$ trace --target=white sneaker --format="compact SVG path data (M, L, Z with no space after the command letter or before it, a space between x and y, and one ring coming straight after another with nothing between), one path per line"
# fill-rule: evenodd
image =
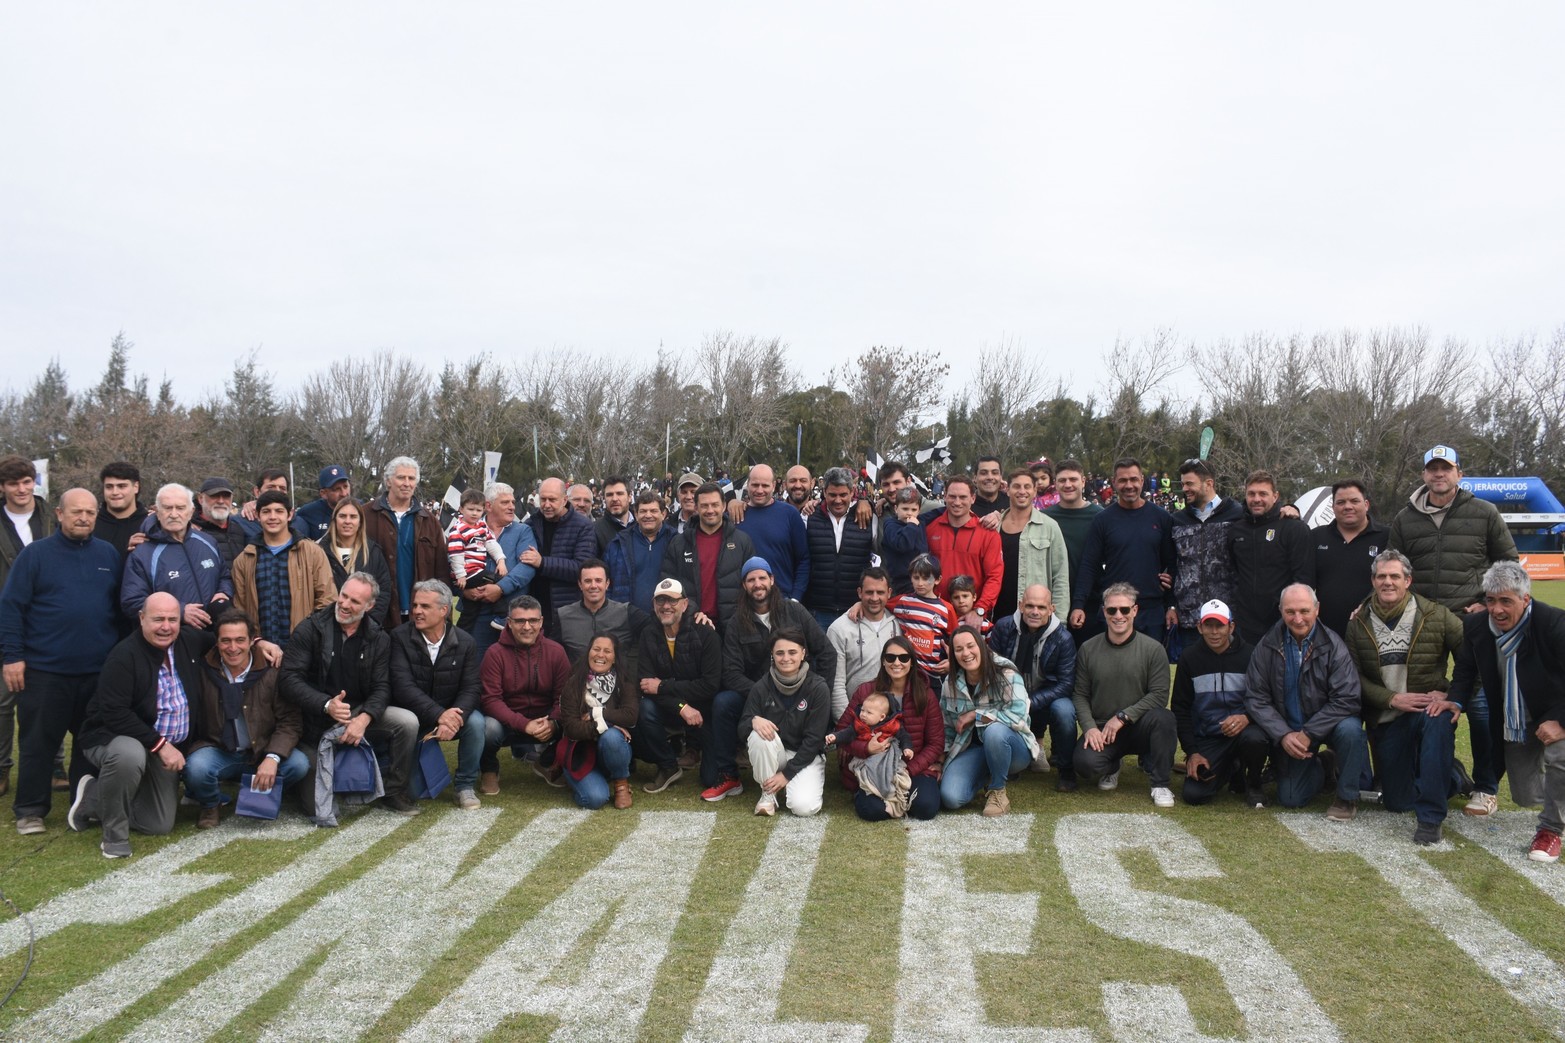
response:
M1171 808L1175 806L1175 799L1170 787L1151 787L1151 798L1155 806L1161 808Z
M1111 791L1116 790L1119 782L1119 770L1104 776L1099 779L1097 785L1100 790L1105 791Z
M454 798L455 806L461 810L476 810L480 808L481 804L474 790L470 788L456 790Z
M1463 808L1463 813L1468 816L1487 816L1494 813L1498 807L1497 795L1480 791L1474 791L1470 800Z
M775 794L763 794L757 803L754 810L754 814L758 816L774 816L777 811L778 803Z

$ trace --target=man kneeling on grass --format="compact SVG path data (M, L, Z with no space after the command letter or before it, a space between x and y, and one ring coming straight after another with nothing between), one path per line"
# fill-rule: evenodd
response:
M1480 686L1489 694L1491 730L1495 748L1503 751L1502 773L1510 775L1511 798L1519 805L1542 808L1529 859L1553 864L1561 855L1562 816L1565 812L1565 701L1565 611L1530 598L1530 578L1522 565L1503 560L1491 566L1482 578L1486 611L1470 614L1464 620L1464 640L1458 652L1450 692L1451 701L1464 705Z
M1306 805L1332 780L1321 755L1317 755L1323 743L1331 749L1336 769L1336 797L1326 815L1337 822L1350 820L1356 815L1360 781L1367 762L1367 743L1360 719L1361 685L1354 661L1341 637L1318 623L1319 603L1312 587L1295 583L1283 589L1279 601L1282 617L1261 639L1252 656L1246 679L1246 712L1273 743L1271 757L1278 770L1278 800L1283 807L1295 808Z

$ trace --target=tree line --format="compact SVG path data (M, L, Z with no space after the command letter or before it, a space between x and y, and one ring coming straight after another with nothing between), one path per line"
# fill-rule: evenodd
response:
M1072 455L1102 474L1122 455L1138 456L1150 470L1173 471L1196 451L1203 426L1216 432L1211 461L1230 494L1254 467L1273 471L1287 496L1348 475L1364 479L1385 512L1416 485L1423 451L1437 442L1457 446L1467 474L1536 474L1557 490L1565 483L1565 329L1477 348L1412 327L1274 337L1264 333L1203 344L1180 341L1170 330L1114 343L1104 354L1104 376L1095 388L1078 389L1021 346L1007 343L976 348L977 367L966 385L949 388L949 366L939 353L872 345L810 384L791 363L783 341L718 331L690 350L620 358L561 351L524 353L511 360L482 354L432 370L394 349L331 361L285 392L255 351L237 361L221 390L194 402L177 399L171 383L131 372L134 344L120 332L98 383L73 390L57 358L24 390L10 390L0 402L0 447L30 458L49 458L53 488L94 483L101 464L123 458L140 466L146 487L219 473L243 483L265 467L292 465L302 487L326 464L345 464L362 490L393 455L411 454L423 465L426 489L441 489L459 473L475 480L485 450L502 452L502 478L524 486L548 474L586 479L617 473L656 478L667 469L740 474L754 461L791 464L797 456L816 473L845 461L861 464L868 449L895 461L948 434L958 470L991 453L1011 466L1045 455L1057 461Z

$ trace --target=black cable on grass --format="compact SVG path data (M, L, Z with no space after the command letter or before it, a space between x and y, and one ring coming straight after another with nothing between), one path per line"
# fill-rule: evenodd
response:
M35 932L31 919L17 907L13 901L4 892L0 890L0 900L19 918L26 924L28 931L28 948L26 960L18 978L0 1001L0 1008L3 1008L16 993L28 977L34 957L35 947Z
M0 1008L4 1007L16 993L28 977L34 959L36 935L33 924L29 916L18 908L9 896L0 889L0 901L26 924L28 932L28 951L24 966L18 978L0 1000ZM4 876L25 857L38 854L57 839L60 834L55 834L31 851L19 856L3 869L0 869L0 877Z

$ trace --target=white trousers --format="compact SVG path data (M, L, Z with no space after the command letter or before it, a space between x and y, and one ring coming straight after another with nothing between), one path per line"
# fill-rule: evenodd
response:
M822 808L825 773L825 759L822 755L796 774L778 795L794 815L805 817L816 815ZM759 783L779 772L794 755L794 751L787 750L779 737L764 741L753 730L748 738L747 749L755 780Z

